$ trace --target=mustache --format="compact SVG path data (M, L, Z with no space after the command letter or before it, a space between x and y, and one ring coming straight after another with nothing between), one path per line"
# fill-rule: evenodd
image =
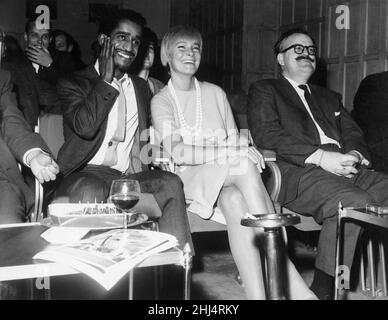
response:
M315 59L310 57L311 56L300 56L296 58L296 61L304 60L308 60L313 63L315 62Z

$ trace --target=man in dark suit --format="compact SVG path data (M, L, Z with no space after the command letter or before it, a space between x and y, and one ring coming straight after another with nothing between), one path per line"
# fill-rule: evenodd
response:
M47 152L48 148L40 136L32 132L19 109L17 107L16 98L12 91L12 85L10 79L10 75L7 71L0 69L0 122L1 126L0 145L0 224L9 223L26 222L34 204L34 198L33 193L25 183L18 167L17 162L22 163L30 167L35 177L37 177L41 183L55 179L59 169L56 163Z
M61 81L58 89L63 110L65 143L59 152L58 160L62 172L65 178L57 193L58 197L69 197L71 202L98 202L107 200L112 180L124 177L139 180L142 192L153 194L162 212L159 222L160 230L177 236L181 249L187 243L192 244L181 181L176 175L158 170L148 171L146 159L140 159L145 153L147 140L149 136L148 129L150 125L149 108L151 94L145 81L135 76L128 75L127 71L136 57L141 39L144 18L132 11L127 10L107 14L105 19L101 22L98 39L101 46L100 56L94 64L81 71L77 72L70 79Z
M34 129L40 113L60 113L59 101L56 91L56 85L59 78L59 73L51 55L49 51L50 29L42 27L36 23L35 17L26 22L25 33L26 49L23 54L15 56L9 56L2 62L2 67L11 73L12 79L20 108L31 128Z
M298 29L284 33L275 46L275 53L283 75L278 79L273 79L258 81L252 85L249 92L248 113L249 126L255 143L261 147L275 150L279 159L278 163L282 174L282 186L279 199L282 205L292 210L305 215L312 215L318 223L322 224L318 246L318 252L315 263L316 269L311 288L320 299L331 299L334 292L335 254L338 203L341 202L343 206L364 207L368 203L388 204L388 177L367 169L369 162L369 156L362 132L352 119L341 103L341 97L336 93L322 87L306 84L315 71L317 49L312 39L305 31ZM344 232L344 265L350 269L361 228L355 224L347 223Z
M353 114L356 121L363 131L365 135L366 141L369 148L374 169L381 172L388 173L388 88L388 71L376 74L370 75L362 81L356 94L354 100L354 109Z

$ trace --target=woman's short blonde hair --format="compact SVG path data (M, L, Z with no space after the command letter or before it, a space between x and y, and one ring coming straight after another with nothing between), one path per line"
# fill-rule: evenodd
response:
M202 43L203 45L202 37L199 31L195 28L187 26L181 25L177 25L179 26L172 27L164 36L162 40L161 47L161 61L163 66L167 66L169 60L169 56L171 52L172 45L179 39L185 38L189 38L198 40L202 51Z

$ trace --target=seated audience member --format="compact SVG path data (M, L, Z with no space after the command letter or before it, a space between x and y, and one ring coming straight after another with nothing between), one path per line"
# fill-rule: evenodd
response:
M38 118L41 112L50 113L60 113L60 109L56 92L56 84L59 74L52 57L48 49L50 37L50 28L42 28L37 22L35 18L29 20L26 24L25 32L26 48L25 52L20 56L11 57L2 63L2 67L10 72L15 88L19 105L32 130L37 123Z
M48 153L44 152L48 150L48 148L40 136L32 132L17 106L16 98L12 90L12 85L10 79L10 75L7 71L0 69L0 123L1 127L0 144L0 224L26 222L34 206L34 197L33 193L25 183L17 165L17 161L30 167L35 177L42 183L46 181L55 180L57 174L59 170L57 165Z
M19 57L19 58L23 55L23 51L18 42L17 39L12 36L6 35L4 38L4 43L5 47L4 48L4 52L3 61L6 62L6 61L14 59L15 57Z
M367 169L370 159L364 137L362 132L342 105L340 95L334 92L319 86L308 84L309 79L315 71L317 49L313 40L305 30L295 29L282 34L275 46L275 53L283 75L278 79L261 80L253 84L249 90L248 115L249 126L255 143L261 147L276 150L282 177L282 184L279 200L283 206L302 214L312 216L322 227L319 239L314 278L311 288L320 299L331 299L334 293L335 255L338 205L340 201L344 207L365 207L366 203L388 204L388 176ZM348 221L344 230L344 251L343 264L351 269L354 254L361 227Z
M248 299L265 299L265 290L259 249L255 241L262 233L253 228L242 227L240 222L247 212L254 214L266 214L274 212L273 204L267 193L260 174L265 165L262 155L253 147L248 147L247 139L240 138L225 92L219 87L207 82L199 82L195 77L201 61L202 37L196 29L183 26L178 26L171 29L163 38L161 49L161 58L163 65L168 67L171 78L166 87L152 99L151 107L153 124L160 135L164 147L178 165L177 173L183 181L186 199L189 204L188 210L199 215L205 219L209 219L213 212L213 206L217 203L221 209L227 223L228 233L231 250L244 284ZM291 299L311 299L315 298L291 262L287 259L287 266L289 282L289 295Z
M354 107L353 114L356 121L363 131L365 135L366 141L370 151L373 168L377 171L388 173L388 72L381 72L383 73L374 74L367 77L362 81L356 94L354 100Z
M149 28L145 27L143 34L141 50L138 57L137 62L140 66L140 71L137 71L138 76L146 81L153 95L157 94L165 85L159 80L149 75L155 70L157 66L154 62L158 61L159 57L155 55L158 51L157 48L158 44L158 40L156 34Z
M52 32L51 37L50 52L52 55L59 73L62 75L65 75L84 68L85 66L81 59L81 54L78 43L73 39L73 37L66 32L58 29Z
M100 56L94 63L85 69L77 72L67 79L62 80L58 89L63 109L65 142L59 152L58 159L64 178L57 192L57 197L68 197L71 202L106 202L112 180L124 177L139 180L142 193L152 193L162 212L159 222L160 231L176 235L181 249L187 243L191 244L191 238L186 211L182 183L176 175L159 170L149 171L146 163L140 159L140 152L147 145L143 135L149 127L149 114L150 92L144 80L128 74L129 67L136 57L141 40L144 17L130 10L108 13L100 25L98 38L101 48Z

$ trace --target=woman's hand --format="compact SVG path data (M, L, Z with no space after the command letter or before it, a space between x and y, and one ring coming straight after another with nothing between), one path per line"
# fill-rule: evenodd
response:
M244 146L236 146L232 147L228 147L228 158L230 158L232 162L233 163L234 163L240 159L246 157L256 165L260 173L262 173L263 169L265 169L265 163L263 155L254 147Z
M248 158L255 164L256 164L261 174L265 167L265 163L263 155L254 147L248 147Z

